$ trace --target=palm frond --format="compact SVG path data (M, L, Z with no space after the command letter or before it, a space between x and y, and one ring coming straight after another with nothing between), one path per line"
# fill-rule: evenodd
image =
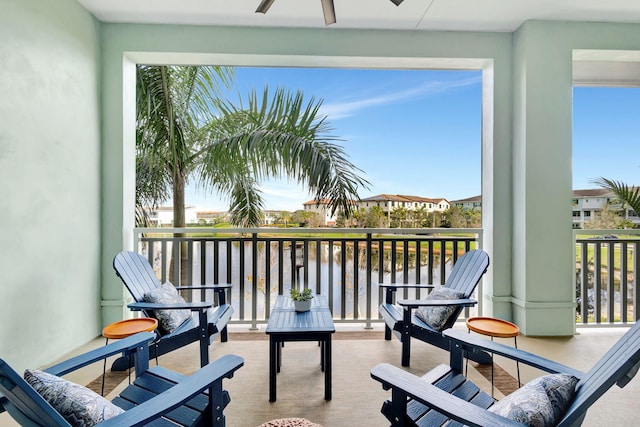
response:
M640 214L640 191L639 187L632 187L621 181L613 180L601 177L592 181L595 184L612 192L622 204L625 204L635 211L635 212Z
M267 87L260 96L255 90L237 105L221 98L219 89L231 81L233 70L221 67L138 66L138 114L137 143L138 157L145 159L138 164L142 179L155 179L154 183L139 186L147 200L159 200L168 195L172 188L181 188L193 171L201 177L200 183L208 191L215 190L230 199L233 224L254 226L259 224L263 202L259 189L260 182L268 178L285 176L297 182L313 194L317 200L329 199L333 214L338 210L346 214L350 213L360 187L367 188L368 182L360 176L361 171L349 161L343 148L334 143L340 140L332 135L327 119L320 114L321 100L305 99L302 93L278 89L271 95Z
M264 208L264 202L260 191L256 182L249 176L244 176L244 179L237 180L230 194L231 198L230 205L231 223L240 227L252 227L258 225L262 217L262 212Z
M135 221L136 227L143 227L147 228L151 226L150 216L148 209L141 205L136 205L135 210Z
M245 101L237 106L228 103L221 106L222 115L210 125L210 142L202 151L201 175L209 186L221 192L230 192L234 187L228 184L238 177L236 170L247 168L257 182L273 177L287 176L312 192L316 200L328 199L333 213L339 211L347 215L352 211L354 200L359 199L358 188L367 188L369 183L360 176L361 170L350 162L342 147L334 143L338 138L330 135L331 129L325 117L318 114L322 103L312 98L307 102L300 91L294 94L279 88L271 98L267 87L260 98L254 90Z

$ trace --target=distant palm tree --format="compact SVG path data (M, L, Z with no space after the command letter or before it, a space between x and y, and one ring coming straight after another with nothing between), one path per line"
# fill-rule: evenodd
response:
M640 216L640 188L636 186L635 187L631 187L620 181L612 180L601 177L592 181L592 182L599 186L608 190L615 194L622 204L627 206L634 210Z
M330 135L327 119L318 112L322 102L312 98L306 103L301 92L293 93L279 88L271 97L266 87L261 97L254 92L236 105L220 97L220 89L231 85L234 69L223 67L168 66L142 66L138 68L137 92L137 203L155 205L173 198L174 227L185 227L185 189L191 177L206 191L217 193L230 199L231 224L247 227L258 225L264 205L260 184L264 179L286 176L304 186L313 193L316 200L329 199L333 213L339 210L349 213L352 207L351 200L358 199L358 187L368 187L368 182L358 175L360 170L348 161L342 148L332 142L338 140Z

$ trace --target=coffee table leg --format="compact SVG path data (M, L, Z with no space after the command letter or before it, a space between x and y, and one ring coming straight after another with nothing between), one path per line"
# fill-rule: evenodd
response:
M278 347L279 345L273 333L270 336L270 343L269 366L269 402L276 402L276 365L278 364L277 357Z
M324 349L325 371L325 400L332 400L332 360L331 337L330 333L324 341Z
M282 359L282 352L283 342L278 342L277 344L276 363L276 372L279 373L281 369Z

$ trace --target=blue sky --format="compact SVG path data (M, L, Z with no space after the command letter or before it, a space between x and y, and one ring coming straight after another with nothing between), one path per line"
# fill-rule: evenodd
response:
M481 88L480 71L379 70L287 68L237 68L233 93L244 95L255 88L260 93L266 84L271 88L286 87L323 100L323 109L333 129L332 135L338 137L351 162L364 171L363 175L372 185L359 193L362 198L382 193L415 195L432 198L441 197L453 200L480 195L481 145ZM574 92L574 189L595 188L589 181L601 175L639 185L640 164L638 139L640 124L640 89L576 88ZM267 209L298 210L311 197L303 187L285 180L263 182L262 188ZM187 192L187 204L214 210L228 210L228 202L213 195L205 195L191 187Z
M640 88L587 88L574 88L573 135L573 189L598 188L589 181L602 176L611 179L620 180L632 185L640 185Z

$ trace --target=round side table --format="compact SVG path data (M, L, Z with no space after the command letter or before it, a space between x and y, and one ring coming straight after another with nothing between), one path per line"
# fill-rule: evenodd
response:
M519 327L513 323L500 319L489 317L472 317L466 320L466 325L469 331L473 331L480 334L491 337L492 342L494 337L501 338L514 338L514 345L517 350L517 337L519 334ZM494 366L492 361L491 371L492 397L494 393ZM516 361L518 384L519 388L521 384L519 369L519 362Z
M122 339L141 332L154 332L158 325L158 321L156 319L143 317L141 318L135 318L118 321L105 326L102 331L102 335L106 340L105 346L109 341L109 339ZM106 369L106 357L103 364L103 374L102 379L101 394L104 395L104 389Z

